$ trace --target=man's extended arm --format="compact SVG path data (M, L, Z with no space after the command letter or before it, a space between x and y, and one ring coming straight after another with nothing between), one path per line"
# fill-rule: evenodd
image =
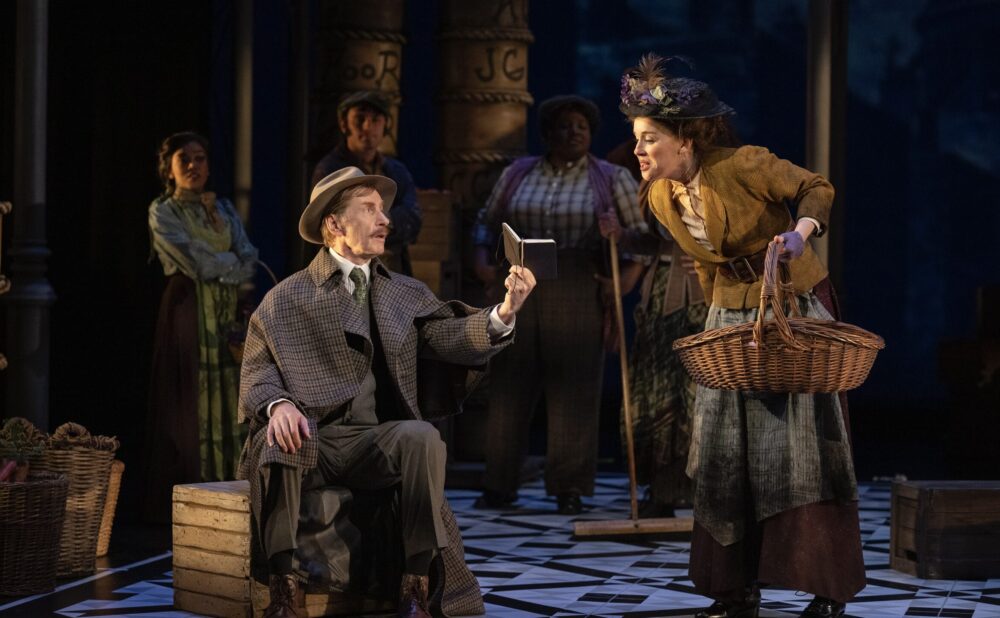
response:
M512 339L504 336L500 340L490 336L490 314L494 314L504 325L513 325L515 316L536 284L533 273L529 270L518 266L512 266L509 274L504 282L507 292L503 303L490 311L480 311L464 317L450 317L423 321L420 325L421 338L441 358L457 364L476 365L483 363L498 350L501 345L507 343Z

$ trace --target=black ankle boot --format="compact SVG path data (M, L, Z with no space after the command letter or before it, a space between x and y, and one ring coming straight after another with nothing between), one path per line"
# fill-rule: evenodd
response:
M710 607L695 614L695 618L757 618L759 610L760 600L759 592L755 590L749 593L743 601L737 602L731 602L715 601Z
M580 495L575 492L565 492L557 494L557 513L565 515L576 515L581 513L583 509Z
M479 509L510 509L518 499L517 491L508 493L488 489L484 489L483 494L474 502L474 508Z
M816 596L813 600L800 616L803 618L837 618L845 614L846 604L835 601L824 597Z

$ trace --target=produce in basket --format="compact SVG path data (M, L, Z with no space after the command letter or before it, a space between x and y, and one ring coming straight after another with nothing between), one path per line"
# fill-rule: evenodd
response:
M18 463L12 459L11 460L3 459L0 468L0 482L4 482L13 477Z
M0 429L0 482L24 482L28 477L30 469L30 458L37 457L44 451L47 437L25 418L15 417L6 421Z

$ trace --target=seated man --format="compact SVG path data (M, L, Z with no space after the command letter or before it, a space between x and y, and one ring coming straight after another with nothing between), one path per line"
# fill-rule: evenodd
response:
M346 95L340 102L337 109L339 126L342 136L340 143L317 163L313 171L312 180L313 186L333 172L349 166L357 167L369 174L383 175L395 181L397 189L394 199L385 205L389 221L389 235L385 242L386 252L382 259L391 269L408 275L412 274L407 246L415 242L422 226L422 214L418 204L414 180L406 166L399 160L382 154L378 148L387 133L390 114L390 104L383 94L377 91L358 91Z
M300 220L299 233L308 242L325 245L307 268L287 278L268 293L250 321L242 367L240 406L242 418L251 425L239 475L249 480L257 534L268 562L271 603L265 617L297 616L297 584L292 568L302 491L331 484L359 490L399 486L399 515L405 565L400 590L400 616L428 616L428 570L437 553L450 545L442 510L450 516L444 497L445 447L434 427L422 419L417 390L418 355L465 366L479 366L511 342L515 315L536 283L530 270L512 266L503 303L489 310L476 310L459 303L439 301L422 282L388 271L377 258L383 252L389 221L383 209L393 201L396 183L349 166L319 181Z

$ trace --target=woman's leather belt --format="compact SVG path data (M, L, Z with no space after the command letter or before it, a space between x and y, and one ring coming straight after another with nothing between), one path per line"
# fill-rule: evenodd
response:
M765 248L753 254L736 258L718 265L718 272L729 279L749 284L759 280L763 272L764 259L766 252L766 246Z

